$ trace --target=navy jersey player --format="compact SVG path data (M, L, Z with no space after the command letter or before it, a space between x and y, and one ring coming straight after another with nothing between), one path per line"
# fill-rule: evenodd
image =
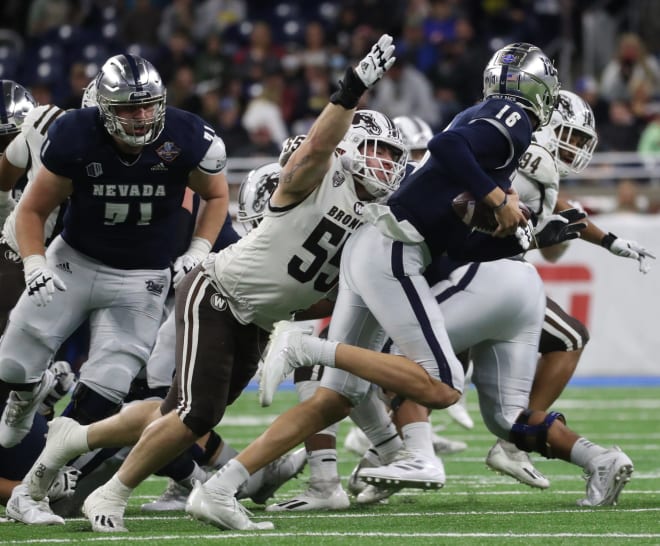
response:
M116 408L128 391L131 382L146 361L156 337L171 277L169 268L178 215L185 190L189 186L207 201L192 240L175 270L175 281L191 263L203 259L215 240L227 213L228 191L223 169L227 160L223 143L199 117L165 105L165 90L160 76L150 62L132 55L118 55L107 60L96 80L98 108L86 108L66 113L50 126L41 154L43 165L28 191L23 195L16 219L16 231L24 268L26 289L13 310L0 346L0 377L3 399L11 389L0 427L0 445L14 446L30 428L40 393L51 386L41 379L48 360L62 342L88 317L92 330L89 359L84 365L105 370L94 384L80 383L77 397L94 401L89 405ZM44 252L44 222L49 213L69 196L70 200L62 232Z

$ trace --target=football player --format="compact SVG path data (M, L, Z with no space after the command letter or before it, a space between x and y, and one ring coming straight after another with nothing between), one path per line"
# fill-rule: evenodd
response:
M513 185L520 197L540 218L572 206L567 200L558 197L560 179L568 176L571 172L578 173L588 166L598 141L594 116L590 106L581 97L567 90L561 90L549 124L534 134L534 141L521 158ZM556 302L548 298L544 323L539 348L540 356L530 396L529 408L546 412L558 398L572 376L589 337L586 326L563 310ZM489 451L486 460L488 466L533 487L545 489L550 485L549 480L534 467L528 455L506 440L500 438ZM587 226L581 233L581 239L606 248L616 255L637 260L642 274L650 269L649 259L655 259L654 255L635 241L625 240L603 231L589 219ZM567 248L568 242L540 250L543 256L555 262Z
M469 253L483 261L526 246L518 227L523 221L516 196L506 194L519 157L529 145L534 127L548 123L559 89L556 71L542 51L529 44L511 44L496 53L484 72L484 102L459 115L449 129L429 142L429 154L407 182L388 199L389 207L366 206L367 221L346 244L341 267L340 287L329 336L358 346L318 339L286 327L275 328L261 374L261 403L268 405L281 378L296 366L320 364L330 366L314 396L281 415L265 432L203 486L209 493L206 501L213 504L214 517L206 520L225 529L231 523L228 500L248 475L316 431L346 416L352 406L369 392L371 382L432 408L444 408L459 400L464 370L453 354L443 318L427 282L421 277L429 260L447 253L463 260ZM558 414L526 411L527 395L514 394L504 407L492 381L498 372L487 366L479 376L486 388L480 396L491 400L492 413L485 417L490 428L502 437L513 431L519 445L572 461L583 467L602 461L615 487L607 487L600 476L589 482L587 502L613 502L633 467L626 455L592 445L565 428ZM452 214L451 199L467 188L494 208L498 228L490 239L472 235ZM536 295L524 307L527 320L537 317L537 331L521 331L521 346L535 356L544 304L540 280L531 266L527 266L528 278L518 286L531 286L536 274ZM411 360L364 349L382 343L381 325ZM511 363L511 371L523 364L527 369L520 386L530 388L535 364L530 358ZM545 243L576 235L568 225L554 231ZM472 275L469 268L462 283L468 283ZM552 453L545 442L551 436ZM493 301L500 302L495 289ZM503 238L514 233L520 237Z
M363 93L377 82L394 61L392 38L384 34L355 68L349 68L339 88L311 128L309 134L284 167L263 221L243 239L217 254L213 254L184 278L178 289L176 306L177 368L174 382L163 405L156 411L136 403L114 417L83 427L66 418L53 420L45 449L27 478L34 497L42 497L55 470L75 454L94 448L138 441L115 476L86 499L83 508L95 531L124 531L123 514L132 489L220 421L227 405L235 400L255 372L273 322L291 317L334 294L341 254L346 239L362 224L363 203L384 198L397 188L405 170L407 151L392 120L375 111L354 111ZM252 522L233 494L228 500L227 521L217 520L214 500L202 484L197 484L188 499L187 510L194 517L233 528L256 529L264 527Z

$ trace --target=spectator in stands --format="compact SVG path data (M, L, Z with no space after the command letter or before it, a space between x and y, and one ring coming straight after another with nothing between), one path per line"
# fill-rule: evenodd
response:
M632 96L632 91L635 84L640 81L647 81L651 86L653 95L660 93L660 64L656 58L648 54L639 36L633 33L623 33L619 39L617 53L606 66L602 72L600 84L600 92L607 101L622 100L630 100Z
M246 87L254 83L261 82L267 74L280 69L280 61L284 54L284 49L273 41L270 25L264 21L256 21L253 26L248 45L238 50L233 59L234 64L240 77L244 80Z
M197 53L195 63L195 77L197 82L201 82L209 80L216 80L223 83L228 77L232 69L231 62L231 57L225 51L225 45L219 33L214 32L208 35L204 42L203 49Z
M219 117L217 121L216 132L222 136L229 157L239 157L238 152L245 149L250 142L248 133L242 124L241 120L243 112L240 103L236 98L229 95L225 95L220 99L219 112Z
M634 115L628 102L621 100L613 100L609 106L609 113L607 121L599 127L599 146L602 151L635 151L642 131L645 123Z
M63 100L61 105L63 109L68 109L79 108L80 106L84 90L91 80L96 74L99 71L94 69L92 73L88 73L86 63L79 61L72 64L69 73L69 83L70 87L68 96ZM44 105L49 103L40 103Z
M162 15L155 21L160 20L160 23L157 28L157 35L160 43L168 43L173 35L177 32L182 31L189 35L192 35L194 25L193 0L172 0L170 4L162 11Z
M240 23L248 19L246 1L244 0L204 0L198 3L195 13L195 17L193 31L193 35L196 40L202 41L212 34L220 34L229 27Z
M647 199L639 193L639 185L634 179L621 179L617 184L617 212L627 212L638 213L645 212L648 207L648 199Z
M135 0L132 9L126 10L121 19L121 35L122 39L125 44L138 44L153 47L158 46L158 23L161 18L161 13L154 5L153 7L151 0Z
M592 76L582 76L576 80L574 91L589 104L593 111L597 126L601 126L606 123L609 116L609 104L600 94L597 80Z
M201 111L201 102L196 93L196 84L193 70L190 65L184 64L177 67L167 86L167 99L169 105L197 114Z

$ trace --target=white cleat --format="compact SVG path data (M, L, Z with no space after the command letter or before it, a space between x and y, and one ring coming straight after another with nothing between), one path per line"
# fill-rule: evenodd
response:
M358 427L352 426L345 438L344 445L345 449L360 457L370 448L371 444L364 432Z
M619 495L625 486L630 481L634 468L631 459L616 446L595 457L588 463L585 469L586 489L586 498L577 501L578 506L603 506L616 505Z
M183 485L170 478L166 489L156 500L146 503L141 506L141 510L147 512L180 511L185 510L186 502L191 490Z
M124 526L123 517L127 501L107 491L106 486L101 486L90 494L84 501L82 509L83 514L87 517L91 524L94 532L114 533L117 532L128 532L127 528Z
M387 503L387 499L398 491L400 489L393 487L381 487L369 484L357 495L356 499L357 503L363 505L368 505L380 503L384 504Z
M281 321L276 323L270 335L269 342L260 371L259 390L259 397L261 406L266 407L271 405L275 393L279 385L295 368L307 365L314 365L314 362L306 362L305 354L302 348L302 337L313 333L313 326L302 328L299 324L289 321Z
M32 499L28 493L26 484L21 483L14 488L6 507L6 516L19 522L31 525L63 525L65 522L63 518L53 513L51 509L47 498L39 501Z
M343 510L350 506L350 500L338 480L335 482L310 482L309 488L304 492L289 500L267 506L265 511L274 512L299 511Z
M33 392L33 398L26 400L20 399L16 391L11 391L8 398L0 420L0 446L10 448L18 445L32 428L35 415L40 405L50 392L56 381L55 375L48 369L44 371L39 383Z
M464 451L467 447L466 443L459 440L452 440L432 432L432 440L434 451L437 455L443 455L452 454Z
M421 489L439 489L444 486L446 478L444 467L441 460L436 457L432 458L422 456L402 449L391 463L379 467L363 468L358 472L358 477L368 483L379 487L400 489L406 487Z
M87 448L83 448L70 440L73 435L79 435L78 429L83 426L74 420L66 417L57 417L48 423L49 430L46 439L46 444L43 450L23 480L28 486L29 494L36 500L42 500L47 494L48 490L58 475L61 468L69 461L79 455L86 452Z
M265 504L284 483L301 473L307 462L307 454L304 447L298 449L279 458L265 467L263 482L258 490L247 495L257 504Z
M550 485L549 480L540 472L535 468L529 456L526 452L520 450L513 444L502 439L498 439L494 446L489 450L486 461L488 467L497 472L511 476L518 481L531 487L542 489L547 489Z
M469 430L474 427L474 422L467 410L465 403L465 392L456 404L454 404L446 408L450 416L453 420L464 428Z
M272 522L254 522L250 519L251 513L234 497L206 489L202 483L196 481L186 503L186 512L195 519L205 522L224 530L271 530L275 528Z

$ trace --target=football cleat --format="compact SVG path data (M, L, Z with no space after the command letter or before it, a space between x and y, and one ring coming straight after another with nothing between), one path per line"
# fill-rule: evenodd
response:
M383 464L376 451L372 449L368 449L364 454L358 463L352 471L349 477L347 486L350 493L356 497L369 485L359 477L359 472L364 468L371 468L379 466Z
M307 454L304 447L285 455L277 459L265 467L263 482L258 490L248 495L256 504L265 504L284 483L296 476L304 469L307 461Z
M49 504L48 498L38 501L32 499L28 493L26 485L22 483L14 487L6 508L6 515L13 520L27 524L34 525L63 525L65 522L63 518L53 513Z
M616 446L595 457L588 463L585 469L586 489L586 498L577 501L578 506L603 506L616 505L621 491L630 480L634 469L631 459Z
M379 487L402 488L406 487L422 489L439 489L444 486L446 478L444 467L441 460L436 457L430 458L405 450L400 451L391 463L379 467L363 468L358 472L358 477L368 483Z
M357 503L363 505L367 505L381 503L385 504L388 498L397 492L400 488L392 487L383 487L369 484L357 495L356 499Z
M107 490L105 484L92 492L84 501L82 509L83 514L87 517L91 524L94 532L114 533L117 532L128 532L127 528L124 526L123 517L126 505L126 501Z
M275 324L270 336L269 342L260 371L259 390L259 397L261 406L266 407L271 405L276 390L285 377L297 367L317 364L310 361L302 346L302 336L312 334L313 326L302 328L299 324L289 321L280 321Z
M21 399L16 391L11 391L7 399L6 405L0 418L0 446L10 448L18 445L32 428L34 417L40 405L50 392L56 382L56 378L52 371L46 369L43 374L40 381L35 387L33 391L33 398L26 400Z
M296 511L342 510L347 508L351 505L348 496L338 480L330 482L314 481L310 481L308 489L304 492L289 500L267 506L266 511L273 512Z
M447 412L453 420L464 428L469 430L474 427L474 421L467 411L466 402L466 389L457 403L446 408Z
M185 510L186 502L191 489L181 484L170 478L168 481L168 485L164 492L155 500L141 505L141 511L151 512L174 511Z
M200 482L196 481L186 503L186 512L195 519L225 530L271 530L275 528L272 522L254 522L249 518L253 515L233 496L229 496L223 493L208 489Z
M489 451L486 460L487 466L496 472L508 475L520 482L534 488L547 489L550 485L549 480L540 472L535 468L529 456L526 452L520 450L513 444L502 439L498 439L494 446Z

